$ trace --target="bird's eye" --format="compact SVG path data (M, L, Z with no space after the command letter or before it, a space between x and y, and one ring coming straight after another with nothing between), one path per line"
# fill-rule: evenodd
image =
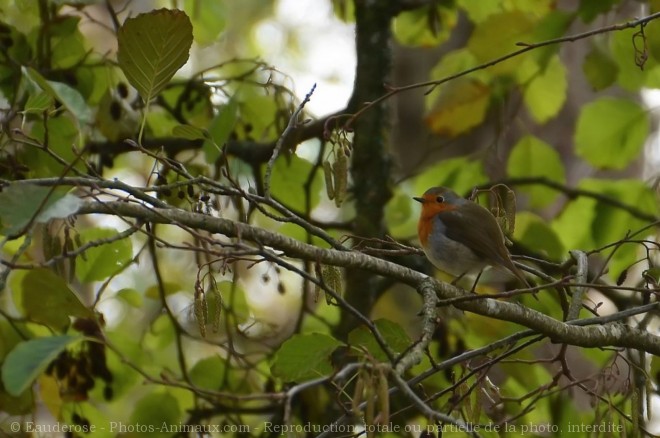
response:
M436 202L439 203L444 203L445 200L443 196L437 196L436 198Z

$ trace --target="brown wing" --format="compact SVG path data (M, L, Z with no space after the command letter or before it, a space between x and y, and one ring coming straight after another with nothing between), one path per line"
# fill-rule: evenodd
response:
M504 244L504 237L494 216L484 208L474 203L461 204L460 210L447 211L439 213L440 219L445 223L447 237L463 244L489 263L502 265L518 274L510 259L508 252Z
M447 237L463 244L470 248L473 252L490 264L501 265L509 270L526 286L531 287L524 275L512 262L508 251L504 243L504 236L495 218L489 211L475 203L465 203L459 208L465 213L461 214L458 210L440 212L439 216L446 226Z

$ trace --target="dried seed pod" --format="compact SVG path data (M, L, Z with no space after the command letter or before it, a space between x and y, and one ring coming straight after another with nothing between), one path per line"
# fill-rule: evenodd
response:
M335 190L333 182L333 173L331 164L327 159L323 163L323 169L325 180L326 192L329 199L333 200L335 196Z
M507 236L512 236L515 230L515 226L516 204L516 197L514 191L507 187L506 188L506 193L505 197L504 206L505 216L507 220L507 227L504 231Z
M214 299L214 312L212 320L212 329L215 334L219 331L220 324L220 320L222 305L222 296L219 291L215 282L213 282L213 287L211 288Z
M205 295L202 291L201 293L195 293L194 308L194 312L195 316L202 338L206 338L206 325L208 318L208 308Z
M321 279L330 289L334 290L337 294L342 295L343 284L343 280L341 270L335 266L327 265L323 265L321 269ZM326 294L326 300L328 304L333 304L332 297L328 294Z
M364 387L365 383L361 372L357 378L357 379L351 405L354 416L358 418L361 417L360 407L359 407L362 402L363 398Z
M389 398L389 390L387 378L385 372L381 369L378 374L378 380L377 393L380 406L380 415L379 413L380 420L380 424L388 424L389 422L390 409Z
M333 166L333 172L335 184L335 206L340 207L346 197L348 184L348 158L341 147L336 150L336 160Z
M375 386L374 377L371 373L367 375L368 381L365 386L365 397L366 407L364 413L364 420L366 425L369 426L374 424L375 416L376 400L375 395ZM372 427L367 430L367 437L369 438L374 437L375 431Z

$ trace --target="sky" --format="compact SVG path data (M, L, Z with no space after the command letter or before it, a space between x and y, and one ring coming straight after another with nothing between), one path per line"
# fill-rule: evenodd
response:
M316 116L322 116L345 107L351 93L356 62L354 43L354 24L342 22L334 15L330 0L278 0L273 18L263 21L255 30L255 40L264 47L263 54L264 59L281 71L291 76L295 93L301 100L311 89L314 83L318 85L306 109ZM287 42L291 38L295 38L298 50L293 50Z

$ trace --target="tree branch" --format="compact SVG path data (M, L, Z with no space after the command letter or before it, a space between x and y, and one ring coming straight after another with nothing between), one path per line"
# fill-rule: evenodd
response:
M572 199L580 197L588 197L607 205L620 209L639 219L650 222L658 222L660 218L641 210L633 205L627 204L617 199L607 195L590 190L571 187L551 180L545 177L524 177L520 178L510 178L497 181L491 183L475 187L478 189L488 189L499 184L504 184L510 186L541 185L562 193Z
M648 16L635 20L603 27L581 33L534 43L517 42L516 46L522 46L523 48L511 52L507 54L487 62L445 77L441 79L427 81L396 87L392 87L390 91L371 101L360 109L350 117L346 123L346 126L350 126L364 113L373 107L401 92L415 89L428 87L427 95L440 85L453 80L496 65L527 52L542 47L568 42L573 42L600 34L634 28L660 18L660 11Z
M87 202L79 209L78 214L109 214L135 218L150 222L173 224L203 230L268 246L282 252L283 256L323 263L341 267L362 269L395 279L418 289L430 280L428 276L393 263L357 252L321 248L266 230L230 220L176 209L149 208L139 204L115 201L106 203L98 202ZM610 346L639 349L652 354L660 355L660 338L648 332L619 323L582 327L575 323L567 324L519 304L504 302L486 298L482 300L460 302L456 304L459 309L520 324L548 337L554 342L563 343L585 347L603 347ZM436 292L442 300L466 296L467 292L446 283L432 280ZM660 303L654 303L652 309L660 309Z
M259 142L248 140L229 140L226 144L226 150L228 154L237 157L249 164L258 165L268 162L273 153L277 140L266 142ZM342 112L339 112L305 124L298 124L289 131L281 146L283 150L291 149L305 140L323 136L326 122L329 118L335 117ZM167 156L173 157L183 151L201 149L204 140L190 140L172 137L163 138L147 138L142 140L142 146L146 149L154 150L163 149ZM93 141L86 144L86 150L92 153L113 157L128 152L137 150L125 141Z

